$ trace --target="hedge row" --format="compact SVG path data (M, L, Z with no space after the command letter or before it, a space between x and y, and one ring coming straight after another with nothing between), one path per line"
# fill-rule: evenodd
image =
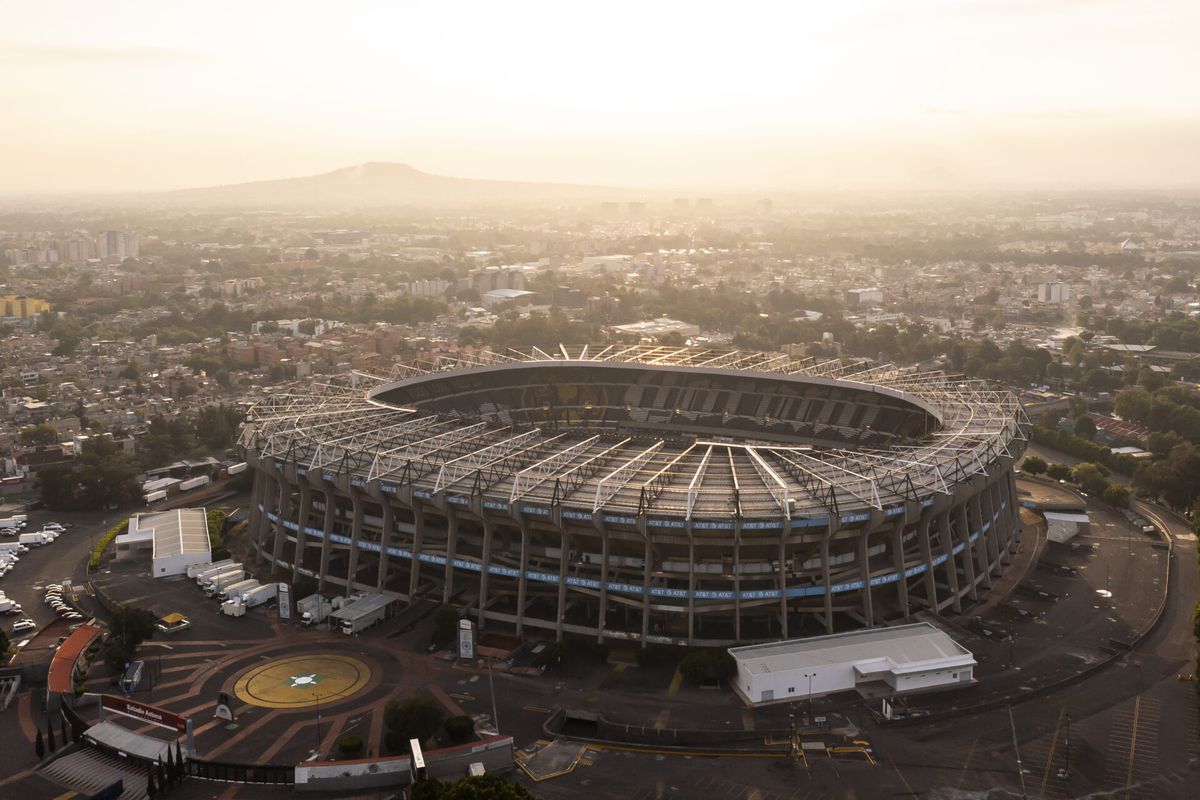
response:
M116 537L122 534L127 530L128 524L127 518L111 528L97 540L91 552L89 563L89 570L93 570L99 567L103 553L109 545L113 543Z

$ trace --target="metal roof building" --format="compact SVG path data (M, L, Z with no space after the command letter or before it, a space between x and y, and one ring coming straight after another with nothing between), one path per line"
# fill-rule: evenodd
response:
M873 628L832 635L731 648L727 650L737 663L736 691L751 705L802 699L844 691L857 690L866 697L885 696L947 688L974 683L973 672L976 662L972 654L944 632L927 622L888 628Z
M211 555L206 513L204 508L184 508L149 514L139 514L130 518L128 531L118 538L118 551L141 549L148 542L152 551L152 573L155 578L184 574L189 566L211 562Z

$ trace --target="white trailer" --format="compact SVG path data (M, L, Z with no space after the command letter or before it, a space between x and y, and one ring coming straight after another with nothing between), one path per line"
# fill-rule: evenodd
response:
M260 587L261 585L257 580L250 578L231 584L226 584L221 590L218 595L222 600L241 599L245 593Z
M307 627L323 622L333 610L333 605L330 600L318 594L314 594L300 600L296 606L301 624Z
M10 528L19 529L23 527L26 520L25 515L16 515L6 518L0 519L0 528Z
M248 466L246 462L243 462L235 464L228 467L227 474L231 476L244 472Z
M260 586L242 594L241 600L247 608L251 608L261 605L277 598L279 584L276 582L272 582Z
M144 500L146 505L150 505L155 502L166 499L168 493L164 490L158 490L160 491L149 492L144 495Z
M203 586L206 595L211 597L216 595L225 588L246 579L246 572L240 566L216 573L205 580Z
M389 606L395 601L396 597L386 594L373 594L358 599L346 605L334 612L332 616L339 620L342 632L349 635L358 633L381 621L385 618Z
M207 476L199 476L187 480L181 481L178 485L180 491L185 492L207 485L211 479Z
M0 545L0 552L10 552L18 554L22 554L28 551L28 547L18 542L2 542Z
M18 543L23 545L36 547L47 543L51 540L41 532L20 533Z
M235 562L227 564L219 562L202 570L196 574L195 580L197 584L203 587L210 579L223 572L227 572L241 566Z
M189 578L193 579L205 572L213 570L218 570L222 568L235 566L236 562L232 559L226 559L221 561L203 564L189 565L186 569L186 573Z

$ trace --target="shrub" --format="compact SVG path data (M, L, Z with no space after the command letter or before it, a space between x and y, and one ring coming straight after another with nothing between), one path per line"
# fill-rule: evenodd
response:
M1068 465L1060 463L1054 463L1047 466L1046 474L1050 478L1056 480L1068 480L1071 475L1071 469Z
M448 719L443 726L447 741L452 745L465 743L475 739L475 725L474 720L467 716L455 716Z
M1025 458L1021 465L1021 470L1031 475L1040 475L1045 473L1047 469L1047 464L1045 460L1037 456L1030 456Z
M362 752L363 747L363 741L361 737L357 735L344 735L338 741L338 749L341 754L346 757L352 757Z

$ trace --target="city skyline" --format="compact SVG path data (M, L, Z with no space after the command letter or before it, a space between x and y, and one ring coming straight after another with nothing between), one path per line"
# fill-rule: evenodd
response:
M827 189L1188 188L1200 185L1200 165L1191 150L1200 133L1199 55L1187 39L1200 10L1185 2L920 2L869 2L792 8L760 3L734 14L717 5L605 6L604 13L539 4L417 6L365 3L337 15L305 4L79 7L58 3L8 6L0 56L9 79L0 84L0 97L12 114L1 153L7 166L5 195L161 191L316 174L369 161L404 162L431 173L461 177L721 192Z

